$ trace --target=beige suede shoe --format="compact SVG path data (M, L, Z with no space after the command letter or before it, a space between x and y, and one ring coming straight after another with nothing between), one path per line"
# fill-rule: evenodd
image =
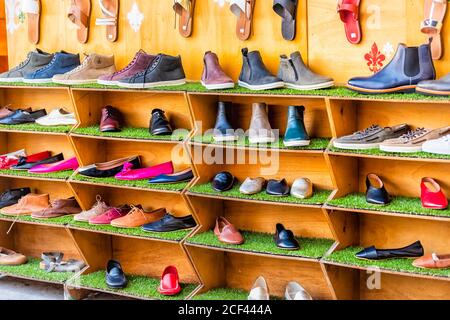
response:
M69 85L88 84L93 83L97 83L97 79L102 76L116 72L116 69L114 63L114 56L112 55L108 56L100 55L94 53L94 54L87 55L82 64L78 67L69 72L62 75L55 75L52 79L54 83Z
M268 116L267 109L267 105L264 103L254 103L252 107L252 116L249 131L249 139L250 143L255 144L259 144L275 143L276 137L271 127Z

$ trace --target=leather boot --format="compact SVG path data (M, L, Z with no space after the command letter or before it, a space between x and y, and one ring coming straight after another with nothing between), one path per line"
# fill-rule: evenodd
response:
M306 131L304 120L304 116L305 106L289 106L288 113L287 127L286 132L284 138L284 145L287 147L291 147L308 146L310 143L310 139Z
M204 67L201 82L204 87L209 90L226 89L234 88L234 83L232 79L224 72L219 63L218 57L214 52L209 51L204 54Z
M249 139L250 143L254 144L261 143L271 143L275 142L276 137L273 131L269 122L267 111L267 105L264 103L254 103L252 107L252 116L249 131Z
M259 51L248 52L247 47L242 50L243 59L243 63L239 80L239 86L247 88L251 90L266 90L271 89L280 88L284 87L284 82L280 79L269 72L265 66Z
M389 64L384 67L381 71L369 77L358 77L350 79L347 86L350 89L365 94L376 94L400 92L405 93L410 93L415 91L416 86L420 81L427 80L435 80L436 74L431 55L430 44L421 45L420 47L408 47L403 44L399 44L396 54Z
M232 106L232 102L218 102L218 108L216 122L213 136L214 140L218 142L229 141L233 141L237 140L238 136L236 135L235 131L229 121L227 116L227 112Z

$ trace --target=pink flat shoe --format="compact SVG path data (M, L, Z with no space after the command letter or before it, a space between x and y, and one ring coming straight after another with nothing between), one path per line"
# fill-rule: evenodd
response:
M119 180L136 180L152 178L157 176L161 174L173 174L174 170L172 161L160 164L151 167L132 170L132 164L128 163L124 164L122 172L119 173L114 177Z
M55 163L39 165L29 170L30 173L42 174L47 173L63 171L70 170L76 170L79 166L78 162L75 156L72 158L67 160L63 160Z

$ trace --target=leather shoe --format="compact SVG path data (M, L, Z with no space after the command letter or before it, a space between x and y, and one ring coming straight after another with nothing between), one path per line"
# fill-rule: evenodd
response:
M19 161L17 165L11 167L11 169L16 170L28 170L39 165L50 164L62 161L64 160L64 157L62 153L58 154L58 155L51 157L35 162L28 162L26 158L25 157L23 161L20 161L23 159L19 159Z
M189 215L184 217L176 217L168 213L158 221L149 224L145 224L142 228L143 231L154 232L168 232L192 228L196 226L196 223L192 216L193 215Z
M268 181L268 182L266 190L266 193L273 196L288 196L290 191L290 187L285 179L277 180L272 179Z
M150 181L147 181L151 184L172 184L176 183L187 182L193 179L193 173L192 169L188 169L172 174L162 174L148 180Z
M235 178L231 173L227 172L220 172L213 178L212 183L212 189L218 192L222 192L227 191L233 188L235 182Z
M290 230L286 230L284 226L282 224L278 223L276 226L276 231L274 236L274 240L278 248L288 250L296 250L300 249L300 246L292 231Z
M100 131L103 132L120 132L121 130L121 125L123 122L122 115L118 109L114 108L111 106L107 106L102 109L102 114L100 122Z
M152 115L150 123L150 133L153 135L171 135L173 131L169 121L168 120L166 116L164 111L160 109L155 109L152 111Z
M125 274L120 263L121 262L119 262L115 260L111 260L107 262L106 273L106 283L108 287L116 289L121 289L126 287L128 282Z
M152 223L161 219L166 213L166 209L162 208L154 210L150 212L146 212L142 209L138 207L134 207L126 216L113 220L109 223L113 226L121 228L137 228L149 223Z
M7 125L16 125L28 123L33 123L38 119L47 115L46 111L45 109L41 109L41 110L30 112L22 110L17 110L12 114L2 119L0 119L0 124Z
M227 220L223 217L219 217L216 219L216 223L214 231L215 235L217 236L219 241L228 244L239 245L244 243L244 239L238 229Z
M377 249L373 246L366 248L359 252L355 255L358 259L373 260L378 260L394 258L405 258L420 257L424 255L424 250L420 242L421 241L416 241L416 242L408 246L402 248L394 249Z
M134 168L141 168L141 162L139 156L134 156L113 160L108 162L102 163L93 164L85 167L79 168L78 172L80 175L97 178L113 177L114 176L123 170L124 164L128 162L132 164Z
M424 256L415 260L412 264L416 267L421 268L437 269L438 268L450 268L450 254L445 254L439 255L435 253L432 253L432 254Z
M157 176L161 174L172 174L174 170L172 161L162 163L154 166L145 168L133 169L133 163L124 163L122 171L115 175L115 179L120 180L138 180L151 178Z
M20 188L18 189L10 189L3 192L0 196L0 209L9 206L16 204L17 204L20 199L26 195L31 193L31 192L30 188Z
M434 179L430 178L423 178L421 182L421 201L424 208L434 209L438 209L442 210L448 208L448 201L442 190L440 186ZM430 184L434 190L430 190L426 184Z
M372 173L367 175L366 180L367 191L366 192L366 201L369 203L377 205L385 205L389 203L390 202L390 198L388 193L384 186L384 184L380 178L375 174ZM373 186L371 182L371 180L375 181L377 184L377 186Z

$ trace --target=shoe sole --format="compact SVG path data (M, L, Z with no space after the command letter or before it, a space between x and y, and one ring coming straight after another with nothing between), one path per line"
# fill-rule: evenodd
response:
M245 82L239 81L238 80L238 85L247 89L257 91L262 90L266 90L282 88L286 85L285 84L284 82L278 82L262 85L251 85Z
M309 146L310 144L310 140L299 140L297 141L290 141L286 142L286 141L283 142L284 146L289 147L300 147Z
M275 143L275 139L271 138L258 138L256 139L249 139L250 144L268 144Z
M333 145L335 148L349 150L362 150L375 149L379 148L380 144L379 143L365 144L346 144L335 142L333 142Z
M423 148L422 147L422 151L428 153L432 154L445 155L450 155L450 151L440 151L434 150Z
M96 84L97 82L97 80L96 79L86 80L58 80L52 79L52 82L57 84L68 85L77 85L92 84Z
M172 131L168 129L160 129L158 130L153 131L155 132L151 132L152 135L171 135L172 133Z
M174 86L183 85L186 83L186 79L179 79L181 80L165 81L150 83L124 83L118 82L118 86L125 88L134 89L146 89L165 86Z
M66 123L62 122L50 123L52 124L48 123L43 123L36 121L36 124L38 124L42 126L49 126L47 127L54 126L62 126L75 125L78 123L76 122Z
M391 146L386 146L380 145L380 150L385 152L400 153L411 153L423 151L421 146L417 147L409 147Z
M433 96L450 96L450 91L442 91L426 89L418 87L416 87L416 92L424 95Z
M23 81L24 83L35 84L54 83L53 82L51 78L47 79L25 79L24 77Z
M329 88L334 86L334 81L328 81L330 82L319 83L321 84L307 85L298 85L287 83L285 83L285 86L288 88L302 91L302 90L306 91L307 90L315 90Z
M24 79L22 78L0 78L0 83L14 83L23 82Z
M414 93L416 90L416 85L409 85L386 89L369 89L357 87L347 84L347 88L362 94L377 94L398 93Z
M236 136L213 136L213 140L216 142L226 142L237 141L238 139L238 137Z
M97 84L107 86L118 86L119 84L119 82L117 81L113 81L101 80L97 80Z
M201 80L201 84L208 90L215 90L228 89L232 89L236 86L235 85L234 83L214 84L210 85L206 84L202 81Z

